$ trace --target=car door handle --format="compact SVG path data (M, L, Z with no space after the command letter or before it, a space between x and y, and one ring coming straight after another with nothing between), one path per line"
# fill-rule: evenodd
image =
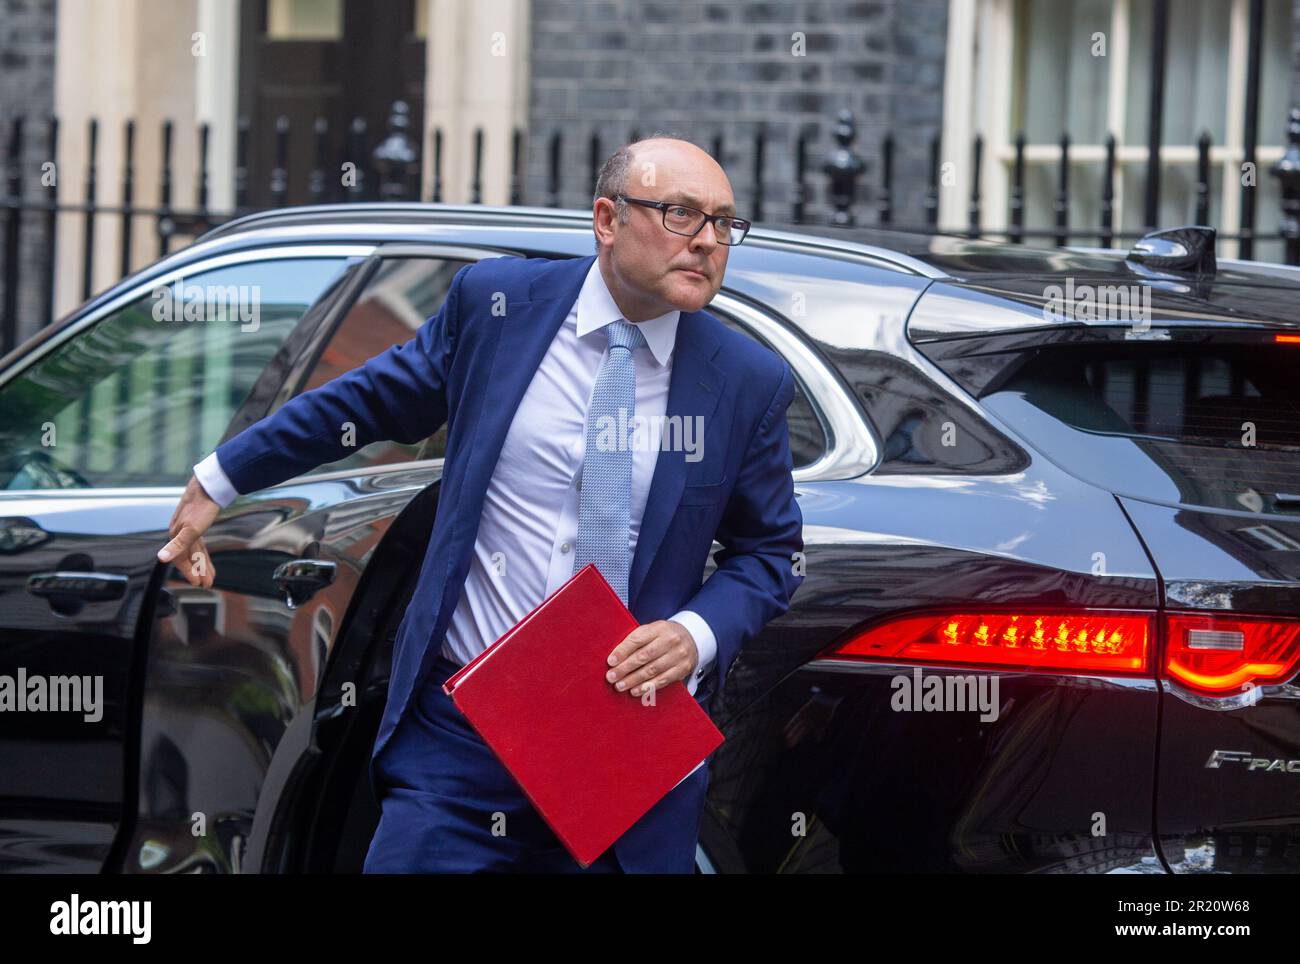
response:
M273 572L273 580L277 587L286 594L286 602L289 608L294 608L306 601L320 589L332 583L336 573L336 563L311 559L297 559L282 564Z
M26 588L29 593L45 598L74 598L87 601L109 601L122 598L125 594L129 577L119 574L78 571L54 571L33 574L27 578Z

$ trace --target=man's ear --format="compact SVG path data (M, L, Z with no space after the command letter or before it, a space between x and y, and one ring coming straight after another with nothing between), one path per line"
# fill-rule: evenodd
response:
M616 215L616 207L613 201L602 197L595 200L593 207L593 233L595 234L597 251L601 248L602 241L602 232L608 235L614 231L613 225Z

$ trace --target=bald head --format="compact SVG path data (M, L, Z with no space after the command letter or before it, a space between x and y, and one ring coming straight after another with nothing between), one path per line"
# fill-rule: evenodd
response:
M598 175L593 201L603 197L613 201L618 194L645 196L639 189L664 183L663 178L676 176L685 180L700 179L714 180L726 185L729 194L731 187L725 171L710 154L686 139L672 135L657 134L625 145L609 157L602 166ZM620 222L627 222L627 205L622 202L615 202ZM710 212L735 214L734 210Z
M647 320L673 309L691 312L708 305L721 286L728 257L728 245L718 242L717 226L684 209L692 208L711 216L738 216L730 181L721 166L707 152L681 137L657 135L621 147L601 166L593 202L593 228L602 274L624 317L633 322ZM671 215L674 225L690 224L693 218L700 228L693 234L670 229L667 218Z

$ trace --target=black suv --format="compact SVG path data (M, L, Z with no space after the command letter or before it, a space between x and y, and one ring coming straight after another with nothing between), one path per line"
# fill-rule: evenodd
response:
M700 871L1246 872L1300 869L1300 270L1213 260L1204 231L1151 238L1132 253L1047 250L890 233L759 229L731 253L725 286L709 310L788 360L799 382L788 416L806 548L805 579L791 609L748 642L708 708L727 738L714 756L699 851ZM121 283L0 360L0 865L7 871L225 872L358 871L378 816L365 773L385 696L391 649L437 511L445 430L417 444L380 443L228 505L205 539L218 568L212 589L194 588L154 558L191 467L218 444L294 397L413 337L465 262L497 256L585 256L593 248L589 213L415 204L287 209L230 223ZM158 309L224 297L256 285L260 315L194 325Z

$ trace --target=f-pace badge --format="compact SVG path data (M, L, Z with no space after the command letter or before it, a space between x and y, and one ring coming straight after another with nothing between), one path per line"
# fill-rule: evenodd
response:
M1224 764L1245 764L1247 771L1282 772L1300 774L1300 759L1279 759L1255 757L1251 752L1244 751L1213 750L1205 764L1205 768L1217 769L1222 768Z

